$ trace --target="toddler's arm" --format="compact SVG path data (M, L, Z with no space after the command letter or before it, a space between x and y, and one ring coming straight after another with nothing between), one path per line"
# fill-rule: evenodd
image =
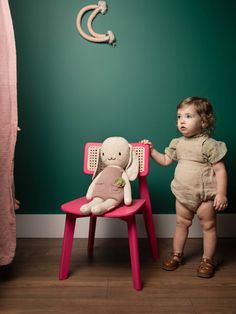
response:
M153 144L149 140L145 139L140 141L142 142L140 143L147 144L150 146L150 154L153 159L159 164L163 166L167 166L171 164L173 161L172 159L165 154L163 154L159 152L154 148Z
M215 210L221 211L225 209L228 205L227 196L227 174L224 163L222 160L213 165L214 173L215 171L216 181L216 195L215 197L213 207L214 205Z

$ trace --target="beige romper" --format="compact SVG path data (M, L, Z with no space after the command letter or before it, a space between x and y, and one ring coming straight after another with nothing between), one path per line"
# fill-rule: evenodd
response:
M216 194L216 183L215 174L212 165L221 160L225 155L227 151L225 143L217 141L203 134L189 138L181 137L172 140L169 146L165 149L165 153L173 160L178 161L173 181L171 183L171 189L177 200L190 210L195 212L201 203L209 200L213 200Z

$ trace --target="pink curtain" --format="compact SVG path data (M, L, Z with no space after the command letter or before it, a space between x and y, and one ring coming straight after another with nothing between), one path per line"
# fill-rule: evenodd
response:
M16 53L13 27L8 0L0 0L0 265L8 265L13 259L15 254L16 242L16 232L15 211L14 184L13 173L14 157L17 129L17 103L16 80Z

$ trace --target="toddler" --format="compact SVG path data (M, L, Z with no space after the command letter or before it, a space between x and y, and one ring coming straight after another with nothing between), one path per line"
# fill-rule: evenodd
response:
M178 161L175 173L174 178L171 184L171 189L176 198L176 227L173 242L173 251L168 259L164 261L162 267L164 270L173 271L180 265L183 259L183 252L189 229L191 225L195 212L198 217L203 231L203 255L196 273L199 277L208 278L213 276L215 271L214 256L217 241L216 228L216 212L224 210L228 206L227 195L227 173L224 165L223 158L227 151L225 143L217 141L209 136L214 126L214 118L212 105L207 99L198 97L189 97L180 103L177 108L177 127L182 136L171 141L169 146L165 150L165 154L158 152L149 140L143 140L140 142L150 144L151 156L159 165L165 166L169 165L174 161Z

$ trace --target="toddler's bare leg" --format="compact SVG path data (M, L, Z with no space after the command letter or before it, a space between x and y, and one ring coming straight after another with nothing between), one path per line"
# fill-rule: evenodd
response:
M85 204L82 206L81 205L80 212L85 215L90 213L91 211L92 206L96 204L98 204L104 201L102 200L104 199L97 197L95 198L91 201L89 203Z
M172 271L178 268L182 261L184 248L188 234L189 227L191 226L194 213L189 210L176 200L176 228L174 237L173 242L173 251L169 258L164 261L162 267L163 269L168 271Z
M108 211L119 205L119 202L113 199L108 199L103 202L99 204L93 205L91 209L91 212L97 215L99 215L103 214L103 213Z
M200 206L197 211L197 215L200 221L203 232L203 258L207 258L212 259L214 256L216 248L217 243L216 224L216 213L213 207L213 202L211 201L207 201L209 202L203 202Z
M193 217L194 217L194 213L189 210L176 200L176 228L173 243L173 252L178 253L183 253L184 248L188 235L189 227L191 226Z

